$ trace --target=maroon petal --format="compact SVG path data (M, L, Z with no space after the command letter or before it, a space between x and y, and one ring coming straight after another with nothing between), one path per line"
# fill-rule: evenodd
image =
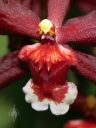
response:
M77 44L93 45L93 46L95 45L96 47L96 11L94 11L89 14L85 16L81 17L75 18L66 22L66 23L63 27L58 29L57 32L57 40L59 43L74 42L80 42Z
M53 23L54 25L58 27L59 26L61 26L64 18L66 14L69 4L70 0L48 0L48 19L50 19Z
M41 16L41 1L39 0L32 0L32 7L31 7L34 12L37 12L35 13L39 15L37 16Z
M20 3L21 0L13 0L15 1L11 0L0 0L0 3L4 3L12 5L15 4Z
M78 52L75 51L74 53L76 60L74 63L75 66L73 68L76 72L80 74L86 78L96 83L96 57L89 55L84 53Z
M21 0L21 2L20 3L24 6L30 9L32 9L32 11L33 11L40 16L41 16L41 4L40 0Z
M24 6L29 8L30 9L31 4L31 0L21 0L21 2L20 3Z
M76 6L79 7L80 10L86 13L90 12L96 9L96 1L94 0L79 0L76 2Z
M0 2L0 28L4 30L5 31L9 31L7 32L14 33L12 32L16 33L30 36L31 37L38 37L37 31L38 29L38 25L40 20L36 14L27 8L18 3L17 4L13 4Z
M23 67L21 62L17 57L18 53L19 52L14 52L12 53L11 53L7 55L0 59L0 88L2 88L15 81L16 80L20 79L21 78L25 75L26 75L26 71L23 69L27 69L24 67L23 68L24 64L23 63Z

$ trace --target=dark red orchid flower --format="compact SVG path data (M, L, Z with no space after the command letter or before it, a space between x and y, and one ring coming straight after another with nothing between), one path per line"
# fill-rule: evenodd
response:
M43 111L48 109L48 106L50 106L51 112L56 115L65 114L69 109L69 105L73 103L76 98L77 94L77 88L73 82L67 82L67 75L70 68L84 76L86 78L96 83L96 57L83 53L77 51L71 48L70 45L75 43L79 45L85 46L96 46L96 11L94 11L89 14L85 16L76 18L69 20L63 25L62 25L64 17L65 17L69 6L70 0L48 0L47 2L48 14L47 19L40 20L37 14L20 4L17 4L10 6L10 4L0 2L0 29L4 31L5 33L8 32L12 34L15 33L20 35L24 35L34 38L39 42L33 45L28 45L22 48L18 56L20 60L27 63L32 75L32 80L31 78L23 89L25 96L26 101L31 104L32 108L39 111ZM14 74L14 78L16 77Z
M74 121L70 121L63 127L66 128L96 128L96 122L91 121L87 120L72 120Z
M80 10L86 13L87 13L96 9L96 0L77 0L76 2L76 6L78 6Z

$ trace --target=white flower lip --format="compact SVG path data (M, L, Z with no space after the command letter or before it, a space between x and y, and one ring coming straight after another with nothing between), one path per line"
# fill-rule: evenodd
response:
M35 95L33 90L32 87L34 84L31 79L30 79L26 85L25 86L24 88L23 86L23 91L25 94L25 99L27 103L31 103L32 108L37 111L43 111L47 110L50 105L50 109L52 113L52 114L57 115L62 115L68 112L69 108L70 108L70 104L72 104L76 98L77 96L77 88L75 84L71 82L67 82L68 86L68 92L65 96L63 101L61 102L63 103L57 103L51 100L48 100L46 97L43 101L39 101L38 98L38 96L36 94Z

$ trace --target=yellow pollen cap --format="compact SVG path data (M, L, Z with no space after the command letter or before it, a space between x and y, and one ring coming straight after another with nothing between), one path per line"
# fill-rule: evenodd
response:
M53 26L52 22L50 20L46 19L42 20L39 24L40 31L44 33L45 34L47 34L49 31L50 33L50 31Z

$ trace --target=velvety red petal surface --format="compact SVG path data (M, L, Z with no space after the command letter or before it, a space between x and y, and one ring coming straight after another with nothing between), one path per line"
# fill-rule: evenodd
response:
M33 11L37 14L39 15L37 16L41 16L41 1L39 0L32 0L32 7L31 7Z
M14 52L12 53L11 53L7 55L0 59L0 88L7 86L9 84L10 84L16 80L17 80L23 77L26 73L26 71L24 69L26 68L22 67L22 65L21 61L17 58L18 52ZM24 64L23 65L24 67Z
M36 13L37 14L39 15L37 16L41 16L41 4L40 0L21 0L21 2L20 3L24 6L30 9Z
M77 43L78 41L78 46L80 43L80 45L84 44L88 46L89 45L96 46L96 11L95 11L91 12L91 13L87 15L82 17L74 18L66 22L66 23L63 27L58 29L57 32L57 40L59 43L74 42L72 43L76 42Z
M21 1L16 0L12 1L13 0L0 0L1 3L6 3L12 5L17 3Z
M4 30L5 31L9 31L7 32L14 33L12 32L16 33L30 36L31 37L38 37L37 31L38 29L38 25L40 20L36 14L27 8L18 3L19 4L13 4L11 5L6 3L0 2L0 28Z
M58 27L59 26L61 26L64 18L67 12L70 1L71 0L48 0L48 19L50 19L53 23L54 25Z
M31 0L20 0L20 3L24 6L29 8L30 9L31 4Z
M78 60L74 62L76 63L73 64L75 64L74 69L75 71L79 73L86 78L96 83L96 57L94 56L89 55L84 53L74 51L76 52L73 54L75 54L75 58Z

